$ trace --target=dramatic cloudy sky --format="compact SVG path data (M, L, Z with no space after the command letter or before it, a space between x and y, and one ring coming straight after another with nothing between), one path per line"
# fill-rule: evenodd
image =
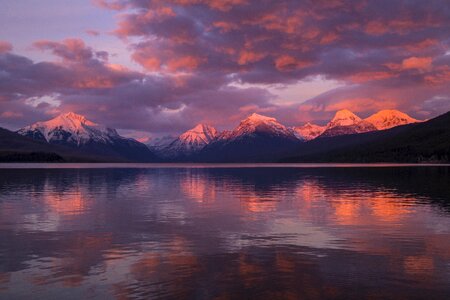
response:
M200 122L207 122L221 129L232 127L248 114L255 112L275 117L287 125L295 125L310 121L322 123L329 119L337 109L348 108L363 117L383 108L402 110L417 118L427 119L450 110L450 1L444 0L215 0L0 0L0 126L15 129L36 121L48 119L62 112L73 111L85 115L91 120L120 129L127 134L138 137L152 136L181 132Z

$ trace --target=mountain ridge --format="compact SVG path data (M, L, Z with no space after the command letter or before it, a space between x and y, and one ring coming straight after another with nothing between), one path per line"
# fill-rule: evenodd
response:
M383 130L392 128L397 126L409 124L414 123L423 122L414 118L413 118L406 114L397 110L381 110L365 119L368 122L372 124L379 130Z
M293 150L299 147L304 151L302 155L315 155L326 150L343 148L338 145L342 140L344 146L349 145L358 146L360 141L367 142L370 136L382 136L373 133L387 131L411 124L422 122L396 110L382 110L364 119L347 109L343 109L336 112L333 118L324 126L317 125L309 122L297 127L287 127L279 122L275 118L255 113L250 114L233 129L220 132L215 128L209 125L200 123L176 137L166 137L154 139L145 145L133 139L120 136L116 130L93 122L81 115L71 112L59 115L48 121L38 122L20 129L18 133L41 143L75 149L85 154L117 160L145 162L159 161L164 162L271 162L289 156L294 157ZM346 136L350 138L335 139L333 143L319 141L321 140L329 141L330 138ZM329 143L324 149L320 150L323 143Z
M183 133L171 142L164 146L158 149L158 153L162 158L181 159L190 156L196 153L201 150L218 136L219 132L213 127L209 125L200 123Z
M3 128L0 128L0 162L127 162L129 161L121 158L95 155L76 148L52 144L21 135Z
M294 133L299 139L307 141L314 139L320 135L325 131L326 127L327 126L321 126L308 122L301 126L293 127L292 128L292 129Z
M427 121L402 125L387 129L358 134L340 136L317 139L302 145L294 151L297 153L290 156L280 160L284 162L402 162L418 163L425 162L450 162L450 111L444 114Z
M375 126L369 122L365 121L355 114L347 109L343 109L336 112L334 117L332 119L326 126L326 128L318 137L322 138L336 136L374 131L377 130Z
M280 123L274 118L253 113L241 122L232 131L225 131L204 148L197 156L193 158L194 161L215 162L247 162L270 161L272 156L276 153L283 153L300 142L300 141L290 129Z
M90 121L83 116L72 112L61 114L48 121L38 122L20 129L16 132L20 135L51 144L71 147L96 156L102 156L131 161L137 161L148 162L155 161L156 157L148 147L141 143L133 139L120 136L116 130Z

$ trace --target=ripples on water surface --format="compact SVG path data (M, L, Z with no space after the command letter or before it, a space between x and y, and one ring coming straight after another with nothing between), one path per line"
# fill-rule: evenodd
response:
M0 169L0 299L84 299L88 298L147 299L163 298L228 299L248 298L261 299L300 299L347 298L394 299L405 298L450 299L450 167L316 168L185 168Z

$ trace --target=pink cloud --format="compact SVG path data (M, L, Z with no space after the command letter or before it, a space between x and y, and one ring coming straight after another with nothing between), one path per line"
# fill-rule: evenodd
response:
M10 43L6 41L1 41L0 39L0 53L4 53L12 51L13 47L12 47L11 43Z
M69 38L71 39L66 39L61 42L57 42L45 40L36 41L33 44L34 47L40 50L50 50L52 53L66 62L80 62L89 60L94 58L107 59L108 55L106 52L95 52L93 49L86 46L83 40L79 39Z
M38 62L14 53L9 43L0 43L0 91L1 111L23 112L24 116L10 122L41 117L51 110L44 105L31 109L26 104L26 98L53 95L61 102L61 109L69 108L83 113L90 113L99 121L110 121L119 128L141 129L146 131L183 130L202 120L211 120L220 126L226 127L245 110L267 111L284 122L300 122L302 118L325 120L330 117L331 109L348 108L365 114L384 106L394 107L409 112L434 115L438 110L431 107L435 104L444 109L443 100L434 101L449 93L450 59L446 53L449 48L450 16L440 0L418 1L392 1L387 9L383 1L370 0L357 2L348 0L287 1L283 0L252 1L230 0L170 0L164 1L118 0L96 0L96 5L114 11L118 20L114 33L127 44L132 59L143 68L135 71L111 64L108 52L92 48L80 39L67 39L60 41L45 40L37 41L34 48L54 54L54 59ZM293 96L288 103L274 97L265 87L283 86L305 81L319 76L340 83L341 88L327 92L302 104ZM259 88L234 88L236 82Z
M304 61L297 60L297 59L291 56L287 55L283 55L275 59L275 65L278 70L283 71L287 71L295 69L302 68L312 65L312 62Z
M238 25L230 22L221 21L217 21L212 24L215 27L219 28L224 32L229 32L229 31L238 29Z
M391 78L397 76L397 74L393 72L383 71L369 71L365 72L361 72L350 75L349 78L352 82L359 83L370 81L384 80L385 79Z
M0 114L1 119L2 118L11 119L15 118L19 118L23 117L23 114L21 112L5 111Z
M247 64L256 62L260 60L265 57L265 54L264 53L260 53L249 50L244 50L240 52L238 59L238 64L241 65L245 65Z
M425 75L424 80L428 83L434 85L438 85L445 84L449 82L450 82L450 66L441 66L436 69L435 72Z
M184 57L175 58L168 61L167 66L168 70L174 72L174 71L185 70L194 70L201 64L202 60L202 59L192 56L182 56Z
M411 69L426 70L430 68L431 67L432 59L431 57L409 57L411 58L404 59L402 62L402 68L405 69Z
M394 99L367 98L366 98L355 98L351 99L346 99L342 100L337 103L329 104L324 110L327 112L335 112L344 109L348 109L354 112L379 111L387 108L392 109L397 108L397 101Z
M228 11L234 7L235 6L243 5L248 3L248 1L246 0L172 0L177 4L184 5L188 5L203 4L213 9L223 11Z

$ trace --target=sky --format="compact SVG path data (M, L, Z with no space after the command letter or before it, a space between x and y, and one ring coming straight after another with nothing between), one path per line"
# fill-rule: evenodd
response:
M429 119L450 110L450 1L446 0L254 0L0 0L0 126L14 130L38 121L50 119L58 114L71 111L84 115L90 120L118 129L126 135L141 139L169 134L178 134L200 123L208 123L220 129L230 129L253 112L277 118L283 124L291 126L311 121L322 125L340 109L349 109L364 118L381 109L398 109L418 119Z

